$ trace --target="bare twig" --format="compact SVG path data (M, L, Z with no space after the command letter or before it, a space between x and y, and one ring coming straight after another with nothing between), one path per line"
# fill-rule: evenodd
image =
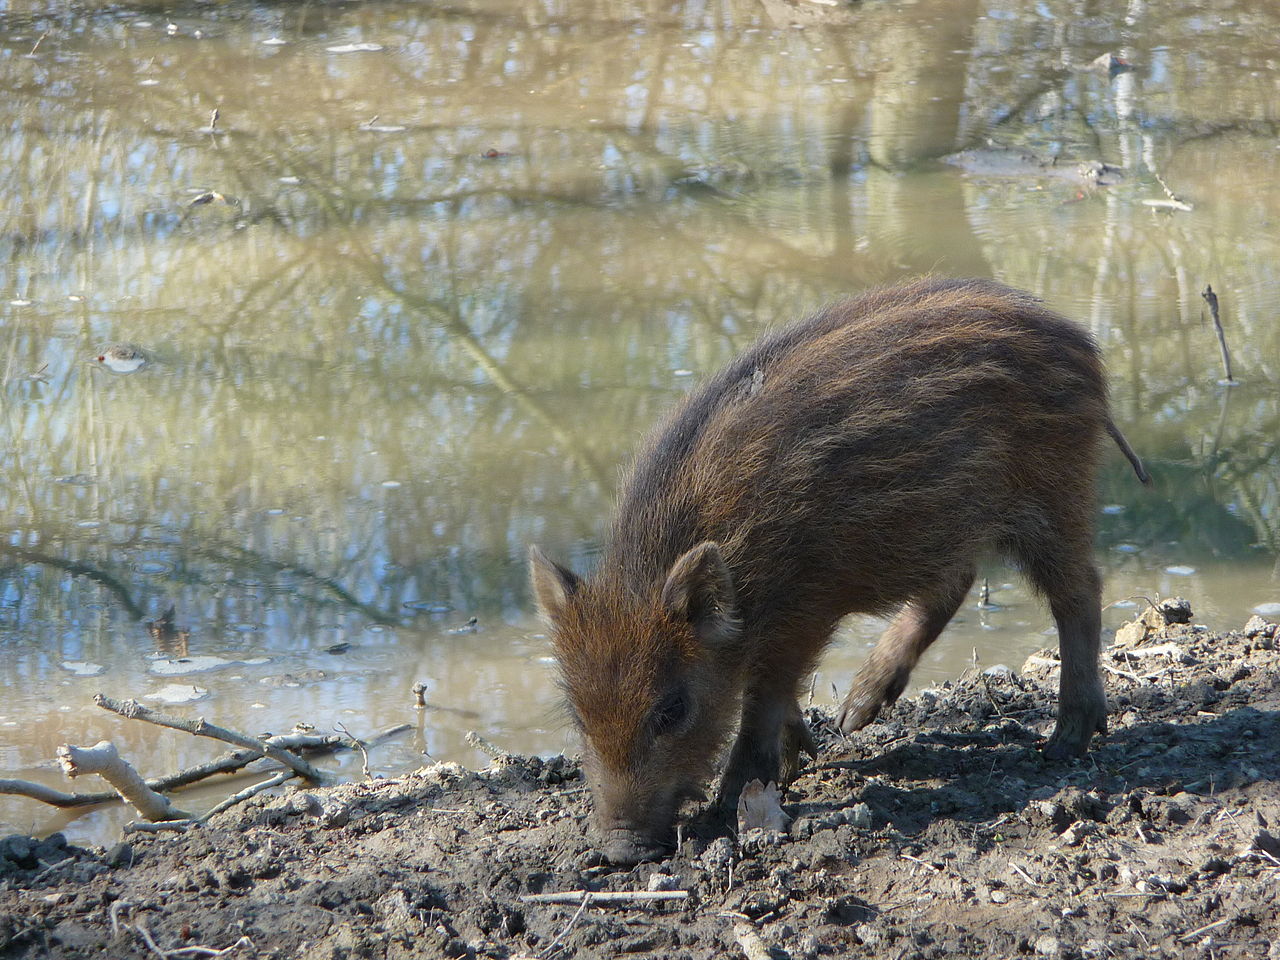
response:
M187 818L187 814L173 808L168 799L150 789L139 774L118 752L110 741L101 741L89 749L65 743L57 749L57 755L64 771L69 778L89 774L97 774L110 783L122 798L133 806L141 816L152 822Z
M1041 887L1045 885L1036 881L1018 864L1010 859L1009 866L1032 886Z
M261 781L225 799L213 807L197 820L198 823L206 823L214 816L258 794L281 784L298 775L293 770L284 770L265 780Z
M464 738L468 744L484 753L497 763L501 764L510 762L513 755L496 746L474 731L469 731Z
M1152 207L1189 212L1194 209L1193 205L1173 192L1164 179L1156 170L1152 169L1152 173L1168 199L1163 201L1157 200L1142 200L1143 204Z
M109 916L111 924L111 929L113 938L118 935L121 922L118 915L123 911L132 910L132 904L123 900L117 900L110 905L109 912Z
M243 946L247 946L251 949L255 948L253 941L247 936L242 936L241 938L229 946L221 949L198 945L172 949L166 952L167 958L188 957L217 957L227 955Z
M540 953L544 957L549 957L558 949L558 945L576 924L593 898L592 892L584 891L582 895L582 902L567 924Z
M1205 925L1179 937L1180 942L1188 943L1201 934L1231 922L1237 918L1233 916L1229 916Z
M178 832L184 832L192 827L197 822L190 819L180 819L158 822L135 821L125 824L121 831L125 834L138 833L156 833L169 831Z
M369 764L369 755L364 743L354 736L344 724L338 722L337 729L348 737L357 750L358 749L362 756L362 773L366 780L372 780L372 775Z
M139 935L149 949L155 953L162 960L166 960L166 955L164 951L159 948L149 930L140 921L135 921L132 925L132 929Z
M207 723L203 717L191 720L169 716L150 709L134 700L119 701L98 693L94 698L95 704L109 711L131 719L137 719L200 736L221 740L270 757L289 767L305 778L314 782L324 782L324 776L309 763L293 754L272 745L267 741L259 740L244 734Z
M1226 383L1231 384L1235 382L1232 374L1230 357L1223 328L1220 321L1218 297L1209 284L1201 294L1208 305L1215 328L1220 348L1221 357L1224 369Z
M617 904L621 903L678 900L686 899L689 894L687 890L663 891L616 891L596 892L579 890L560 893L531 894L520 896L523 902L573 905L579 904L583 897L589 894L592 903L604 903Z

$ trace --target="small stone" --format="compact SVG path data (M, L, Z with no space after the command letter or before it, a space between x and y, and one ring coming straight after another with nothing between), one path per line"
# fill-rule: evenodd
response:
M1275 637L1277 630L1277 624L1268 621L1257 615L1253 615L1246 623L1243 631L1246 637L1252 639L1262 637L1270 639Z
M648 891L652 892L663 891L670 891L679 889L679 878L668 874L655 873L649 876L647 887Z
M1063 955L1064 951L1064 944L1059 938L1047 935L1037 938L1034 944L1035 953L1040 956L1053 957L1059 957Z
M856 926L854 932L863 945L874 948L884 941L884 934L880 929L869 923L863 923Z
M104 858L107 865L113 868L132 865L134 861L134 854L132 846L128 843L118 843L109 849Z
M992 903L1002 904L1008 902L1009 896L1004 890L991 890L989 896Z
M1190 623L1192 618L1192 612L1190 603L1182 597L1173 597L1161 600L1158 605L1158 610L1163 616L1166 624L1175 624Z
M1060 835L1060 839L1067 846L1076 846L1087 836L1095 832L1097 828L1095 822L1081 820L1075 822Z
M725 872L734 859L733 843L726 837L719 837L712 841L697 859L697 863L705 870L713 874Z
M861 802L856 804L849 810L847 822L858 829L864 830L868 830L872 828L873 820L873 814L869 805L865 802Z

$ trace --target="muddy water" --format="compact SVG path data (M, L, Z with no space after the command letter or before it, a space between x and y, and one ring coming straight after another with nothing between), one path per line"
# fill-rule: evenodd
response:
M0 8L0 374L0 774L67 786L51 762L57 744L112 738L150 775L209 756L209 746L113 719L88 704L93 693L192 701L168 708L257 732L305 722L362 733L407 720L415 731L373 755L374 767L394 772L433 757L476 761L461 737L472 728L514 749L549 752L573 747L556 711L552 666L525 588L524 549L533 541L582 570L593 562L621 462L663 409L764 329L844 293L926 271L989 276L1033 290L1092 330L1109 356L1118 420L1159 478L1155 492L1141 490L1117 455L1105 468L1099 546L1108 599L1186 593L1204 620L1229 627L1280 596L1280 460L1278 91L1274 52L1280 4L1089 8L1062 2L799 4L517 3L494 0L438 8L397 4L138 7L13 2ZM972 659L1013 664L1050 640L1048 615L1008 569L988 567L993 610L970 604L919 674L924 683L955 675ZM818 703L844 686L879 625L851 621L813 684ZM53 829L67 822L28 800L0 800L0 831ZM1218 291L1238 386L1227 386L1200 290ZM77 838L107 839L119 815L94 812L69 826ZM133 343L144 363L121 373L106 347ZM1120 73L1088 65L1109 51L1133 65ZM408 688L424 679L430 709L415 713ZM172 604L174 631L147 629Z

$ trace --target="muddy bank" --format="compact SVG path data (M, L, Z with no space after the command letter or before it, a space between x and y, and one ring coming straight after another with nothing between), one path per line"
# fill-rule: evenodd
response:
M848 739L835 735L822 712L809 711L823 749L785 797L786 830L719 837L693 823L670 859L619 872L603 864L585 832L590 799L574 760L515 758L479 772L444 763L407 777L259 798L189 833L131 834L113 849L79 850L54 838L0 840L0 957L244 956L281 957L774 957L1280 957L1280 724L1280 662L1274 626L1255 618L1244 630L1222 633L1148 614L1148 622L1123 629L1104 655L1112 728L1083 762L1049 765L1036 748L1051 724L1057 669L1051 653L1031 658L1020 672L994 668L899 703L883 721ZM558 904L521 899L529 895L581 891L665 893L670 899Z

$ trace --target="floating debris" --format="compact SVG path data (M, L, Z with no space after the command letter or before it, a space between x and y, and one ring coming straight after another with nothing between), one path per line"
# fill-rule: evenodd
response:
M109 346L90 361L101 367L116 373L126 374L136 372L149 362L149 357L145 352L133 344L123 343Z
M161 702L170 705L178 705L196 702L209 696L208 689L192 685L180 684L168 684L158 690L144 696L144 699Z
M1134 70L1133 64L1111 52L1107 52L1102 54L1089 63L1089 68L1095 70L1107 73L1112 76Z
M214 190L200 192L187 203L188 208L216 203L231 206L241 206L240 201L234 197L228 197ZM213 130L212 121L209 130ZM216 121L217 110L213 120Z
M362 42L358 43L351 43L332 46L326 48L326 52L340 54L360 52L376 52L381 51L385 48L380 44L369 42Z
M451 604L442 601L422 600L414 600L404 602L403 606L412 610L430 613L446 613L451 612L454 608Z
M230 660L210 655L201 655L178 659L165 659L154 661L148 669L151 674L159 676L179 676L221 669L232 666L254 666L269 663L271 658L262 657L245 660Z
M380 115L376 114L365 122L360 125L360 129L367 131L383 133L395 133L404 132L408 127L398 124L379 124L378 121Z
M91 677L98 676L105 672L106 668L104 665L85 661L63 661L60 665L63 669L77 676L84 677Z

